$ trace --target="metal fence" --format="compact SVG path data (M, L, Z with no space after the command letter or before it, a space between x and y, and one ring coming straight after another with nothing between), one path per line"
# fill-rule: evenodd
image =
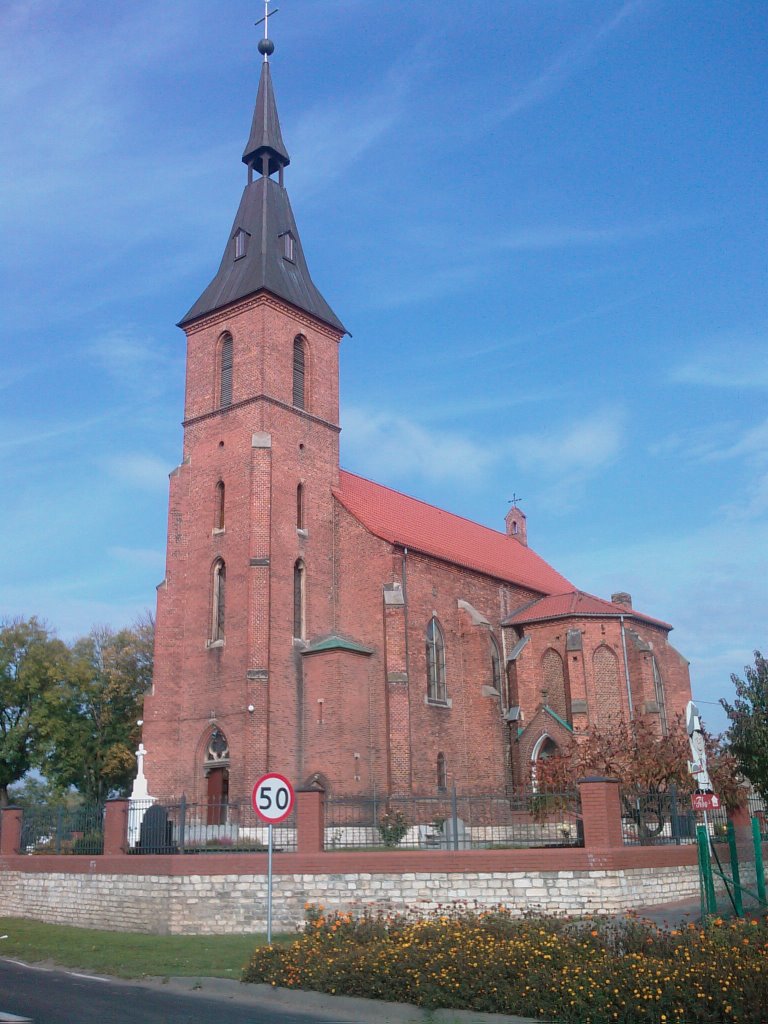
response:
M64 806L56 806L25 810L23 815L20 848L21 852L29 854L68 854L97 855L103 853L104 808L101 804L71 808Z
M255 815L250 802L220 803L216 802L190 803L183 797L176 803L159 804L152 800L132 800L129 805L128 822L128 849L133 854L184 854L267 851L268 827ZM294 813L289 819L273 827L273 851L278 852L296 851L296 826Z
M326 799L324 844L326 850L363 849L373 850L404 849L412 850L522 848L583 845L579 791L552 792L539 789L506 794L463 794L455 791L426 796L398 795Z
M696 842L696 824L704 822L703 812L692 811L689 793L680 794L673 786L663 791L638 791L634 789L622 788L620 792L621 799L623 839L625 845L677 845L692 844ZM708 831L714 840L725 839L727 834L727 812L722 805L719 809L707 812Z

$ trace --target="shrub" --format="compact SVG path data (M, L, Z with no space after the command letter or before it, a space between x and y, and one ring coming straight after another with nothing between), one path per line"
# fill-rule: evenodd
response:
M398 845L407 833L410 827L410 824L403 811L387 809L381 816L378 827L382 841L386 847L394 847Z
M504 907L489 911L450 909L423 917L366 912L357 917L347 913L324 914L321 908L309 908L307 926L301 937L288 946L258 947L244 971L243 981L411 1003L427 1008L447 1008L555 1019L564 1024L757 1024L764 1020L768 993L768 921L715 921L705 929L693 925L672 931L633 919L573 921L565 919L514 918Z
M76 855L101 855L103 852L103 834L100 832L89 832L75 838L72 843L72 853Z

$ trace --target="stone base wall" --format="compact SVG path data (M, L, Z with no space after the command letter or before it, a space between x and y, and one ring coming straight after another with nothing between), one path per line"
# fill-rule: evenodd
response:
M611 913L698 895L698 872L695 863L651 868L541 871L447 871L312 873L279 874L274 876L273 923L276 930L291 931L301 926L306 902L321 904L328 909L359 910L365 905L393 909L411 908L425 911L459 900L486 906L504 905L514 911L568 914ZM0 904L4 915L93 928L165 934L216 934L266 931L266 876L262 874L134 874L98 872L93 862L82 872L0 870Z

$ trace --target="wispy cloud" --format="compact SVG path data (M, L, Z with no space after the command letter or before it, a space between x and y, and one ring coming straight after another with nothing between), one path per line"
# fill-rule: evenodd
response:
M138 565L150 568L156 568L161 572L165 558L165 553L162 549L148 548L137 548L117 545L107 548L107 554L118 562L127 563L132 566Z
M762 337L746 336L739 334L732 334L714 339L690 353L686 360L671 368L670 377L673 382L716 388L735 389L768 389L768 331Z
M504 120L521 111L544 101L561 90L572 78L591 64L599 51L619 28L644 6L643 0L627 0L614 15L596 27L586 32L566 47L546 66L542 72L514 92L497 110L496 120Z
M545 433L520 435L515 442L515 458L522 467L547 475L558 475L562 473L593 473L611 463L620 453L624 437L624 415L618 408L608 408L590 415L581 420L566 425L560 429L554 428Z
M497 455L489 448L455 432L427 428L406 417L390 416L352 408L343 413L343 442L346 464L363 467L366 474L391 480L394 474L430 482L466 482L479 479L494 462Z
M153 338L139 335L124 327L108 332L87 344L85 348L86 355L96 360L119 386L133 397L139 396L146 401L152 401L168 390L169 382L180 380L183 373L183 360L180 354L174 356Z
M106 470L113 478L129 488L138 488L152 490L165 490L168 485L168 477L171 467L161 459L148 455L135 453L116 456L103 461Z

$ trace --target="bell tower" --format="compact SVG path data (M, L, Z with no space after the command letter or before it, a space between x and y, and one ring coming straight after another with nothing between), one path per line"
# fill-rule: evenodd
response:
M143 739L147 749L146 772L151 793L166 798L185 796L194 801L248 800L254 780L265 770L282 770L299 779L303 769L303 673L301 652L310 638L333 632L336 607L332 495L339 473L338 346L346 330L311 280L284 181L290 160L281 132L268 60L275 48L266 31L258 47L263 58L252 126L242 158L247 168L247 182L215 276L179 323L187 338L183 457L170 479L166 574L158 589L154 683L145 705Z

